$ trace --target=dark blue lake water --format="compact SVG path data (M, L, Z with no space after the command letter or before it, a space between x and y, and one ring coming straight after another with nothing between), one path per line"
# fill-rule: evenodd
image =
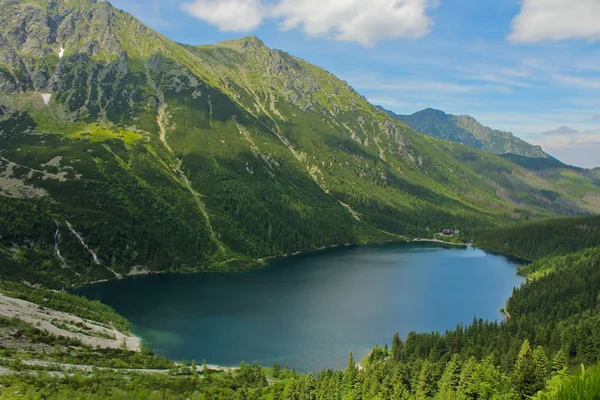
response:
M141 276L89 286L77 291L89 298L99 300L111 306L132 322L133 330L154 353L178 360L192 360L227 366L239 365L240 360L270 366L276 361L302 371L315 371L325 368L344 368L350 351L360 360L376 345L390 343L395 331L404 337L411 331L419 332L452 329L459 323L469 324L474 316L491 320L501 320L500 309L523 279L516 275L516 263L502 256L492 255L476 249L449 249L419 245L383 245L328 250L270 262L265 268L245 272L198 274Z

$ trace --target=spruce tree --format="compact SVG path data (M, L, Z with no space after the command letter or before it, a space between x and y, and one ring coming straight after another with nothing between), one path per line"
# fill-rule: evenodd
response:
M439 382L439 388L440 398L447 399L451 399L455 398L457 388L459 384L460 380L460 369L459 358L456 353L452 358L446 365L446 367Z
M347 368L343 375L342 384L342 394L344 399L349 397L352 393L355 385L358 373L356 365L352 353L350 353L349 356Z
M400 338L399 333L395 333L392 340L392 356L394 360L398 361L401 359L402 355L403 344Z
M476 373L477 363L474 357L470 357L464 364L461 371L459 382L458 386L456 391L457 399L477 399L477 394Z
M316 398L316 384L315 379L312 373L310 372L309 372L305 379L303 391L302 396L302 400L315 400Z
M272 375L273 377L277 379L280 375L281 371L281 367L279 363L275 362L272 369L273 370Z
M300 389L298 382L296 379L289 379L287 383L286 384L283 394L283 399L286 400L301 400L301 396Z
M552 374L557 374L562 372L567 369L568 363L568 358L564 351L560 348L555 354L552 359Z
M533 352L533 360L536 367L536 380L538 384L539 389L537 390L542 390L545 386L548 375L548 366L549 362L544 349L539 345Z
M432 397L436 393L437 389L437 380L436 367L434 363L429 360L425 360L422 365L419 375L417 383L417 397L420 399L426 399Z
M542 371L543 358L538 349L536 349L536 357L534 361L534 352L532 351L528 340L525 340L517 357L513 374L513 381L518 395L523 399L534 395L545 386L545 376Z

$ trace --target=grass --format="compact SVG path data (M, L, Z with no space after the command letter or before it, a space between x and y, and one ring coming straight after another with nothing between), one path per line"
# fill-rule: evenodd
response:
M548 388L544 391L538 394L535 398L537 400L591 400L600 399L600 366L586 369L582 364L580 374L575 376L567 375L561 375L549 382Z
M69 134L68 137L74 139L79 139L88 140L95 143L102 143L111 140L119 139L120 140L127 144L131 144L143 138L143 135L116 127L106 128L96 124L97 125L88 125L86 129Z

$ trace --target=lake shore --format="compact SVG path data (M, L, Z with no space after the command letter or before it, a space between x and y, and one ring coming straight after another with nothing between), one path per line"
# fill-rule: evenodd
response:
M359 244L348 243L337 245L323 246L316 249L307 250L265 257L257 259L249 260L257 265L256 266L247 268L240 268L214 269L212 268L197 270L163 271L155 271L147 269L141 266L135 266L125 275L118 277L113 277L89 282L81 284L74 284L70 289L74 289L89 285L104 283L111 281L124 279L132 277L159 274L191 274L202 273L225 272L237 272L264 267L269 261L287 259L292 257L311 254L329 250L351 247L357 247L411 243L430 243L460 247L473 247L471 243L457 243L449 242L437 239L415 238L411 240L407 238L400 238L396 241L392 241L368 243L357 243Z
M469 243L459 243L449 242L438 239L413 239L412 242L423 242L428 243L426 242L434 243L450 245L456 246L467 247L471 247L473 246Z

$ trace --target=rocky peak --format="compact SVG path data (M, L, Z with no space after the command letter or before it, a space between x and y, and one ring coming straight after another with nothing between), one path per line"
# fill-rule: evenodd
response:
M231 48L231 49L245 53L248 52L262 51L269 50L267 46L260 39L254 35L253 35L242 38L224 41L217 44L216 46Z

